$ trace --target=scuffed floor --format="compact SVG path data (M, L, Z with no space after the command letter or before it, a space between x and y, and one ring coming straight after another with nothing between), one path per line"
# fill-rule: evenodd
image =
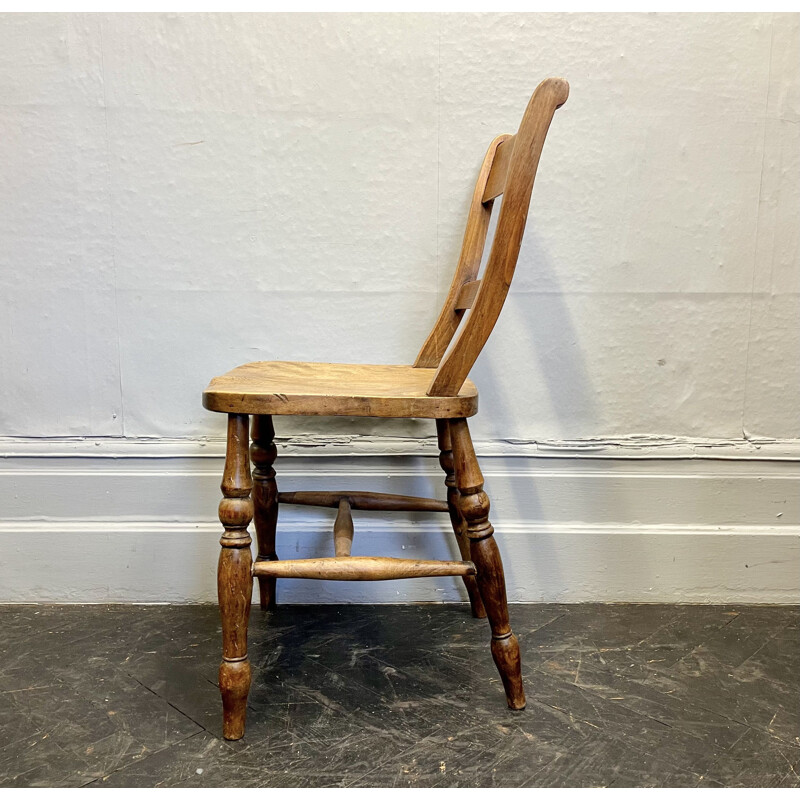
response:
M529 708L523 712L508 712L489 652L487 622L471 618L465 606L293 606L268 615L253 609L250 632L254 676L246 738L233 744L222 741L216 673L220 653L217 610L210 606L1 606L0 620L0 786L800 786L800 611L797 607L617 605L548 605L512 606L512 619L522 647Z

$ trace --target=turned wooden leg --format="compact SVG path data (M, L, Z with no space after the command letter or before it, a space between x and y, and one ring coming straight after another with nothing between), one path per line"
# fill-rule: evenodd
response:
M257 561L271 561L278 560L275 547L276 531L278 512L278 495L273 466L277 453L274 441L274 429L271 415L255 415L252 420L252 444L250 448L250 455L255 467L253 473L253 495L256 533L258 545ZM264 576L259 578L260 605L262 609L274 609L276 605L276 579Z
M458 507L459 492L456 486L449 422L445 419L437 419L436 423L440 453L439 462L446 476L445 481L449 514L462 560L471 560L470 545L467 535L467 527L466 522ZM473 616L477 618L485 618L487 614L474 576L462 576L467 591Z
M240 739L244 734L247 699L251 680L251 670L247 655L247 630L251 603L252 587L250 537L246 528L253 517L253 504L250 496L252 484L248 454L248 415L228 414L227 451L223 478L221 486L223 497L219 507L219 517L225 529L220 542L222 546L218 568L218 593L222 624L223 658L219 672L219 682L223 705L223 736L227 739Z
M459 491L459 508L466 522L472 560L477 568L477 583L489 620L492 632L491 651L503 683L509 707L513 709L523 709L526 703L522 682L520 654L518 642L510 627L502 562L488 517L490 505L488 496L483 490L483 477L477 461L469 432L466 419L461 418L449 421L457 486Z

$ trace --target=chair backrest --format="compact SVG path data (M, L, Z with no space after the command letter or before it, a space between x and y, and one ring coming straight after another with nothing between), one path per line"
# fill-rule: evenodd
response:
M418 355L414 367L438 367L427 393L431 396L450 396L458 393L497 321L512 280L525 227L535 175L547 132L555 111L568 99L569 85L563 78L550 78L543 81L533 93L516 134L499 136L491 144L481 167L472 200L460 256L452 284L439 317ZM503 199L490 253L483 277L478 281L478 276L495 198L503 194ZM472 309L463 325L461 323L467 309Z

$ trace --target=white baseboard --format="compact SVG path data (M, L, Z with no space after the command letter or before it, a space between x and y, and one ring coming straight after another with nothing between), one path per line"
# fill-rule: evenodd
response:
M504 559L509 598L513 602L637 602L800 603L800 448L796 442L664 442L644 447L639 439L613 444L476 442L492 505L492 519ZM215 517L222 466L221 443L183 440L0 440L0 548L0 602L213 602L220 526ZM371 440L332 441L310 450L283 442L276 467L281 490L355 488L443 497L442 477L432 444ZM354 553L439 558L458 556L446 515L357 514ZM279 589L282 602L450 602L466 599L458 578L366 583L282 581ZM279 517L279 555L284 558L329 555L333 511L284 506Z
M510 522L496 526L504 560L509 602L560 602L797 603L800 542L797 528L690 528L686 526L625 526ZM59 521L0 524L3 551L2 602L213 602L216 598L215 572L220 526L214 522ZM380 582L280 581L280 602L313 603L455 602L467 600L460 580L451 578ZM458 558L457 551L445 523L356 519L356 553L425 558ZM301 558L330 555L331 533L315 522L291 522L280 525L281 556Z

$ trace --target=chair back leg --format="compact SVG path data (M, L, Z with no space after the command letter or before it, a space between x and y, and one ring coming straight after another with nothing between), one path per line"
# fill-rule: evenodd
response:
M492 631L491 652L503 683L509 708L522 710L526 703L522 682L519 644L510 626L503 568L499 550L493 536L494 532L489 520L490 499L483 490L483 477L476 458L466 419L460 418L449 422L457 487L459 492L459 509L466 522L471 558L477 570L477 584L485 607Z
M440 450L439 462L446 476L445 481L447 496L448 509L452 526L462 559L466 561L471 560L469 539L466 534L467 525L458 507L459 492L456 486L451 439L448 419L437 419L436 421L439 451ZM470 575L464 575L463 579L469 599L472 615L477 618L486 618L486 611L478 589L476 578Z
M271 415L254 415L252 421L252 444L250 448L250 455L254 465L253 482L254 522L258 546L257 562L278 560L276 552L276 530L278 515L278 492L273 465L276 459L277 451L274 441L274 428ZM276 579L272 577L259 576L260 607L265 610L273 610L276 605Z

